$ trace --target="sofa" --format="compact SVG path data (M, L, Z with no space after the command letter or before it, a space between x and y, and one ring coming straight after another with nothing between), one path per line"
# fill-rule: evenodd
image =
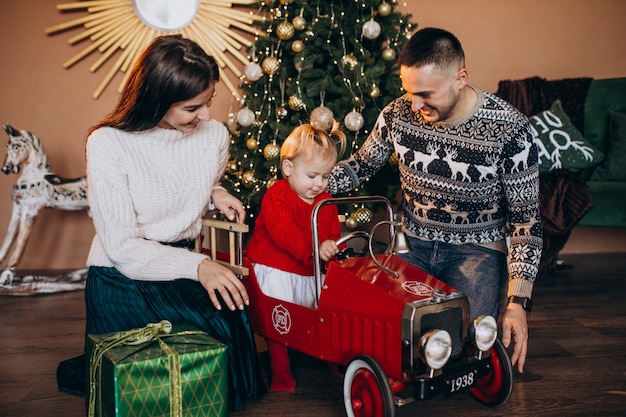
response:
M508 101L528 117L535 134L540 158L540 204L544 234L544 246L539 275L548 274L556 269L558 253L564 246L575 225L614 227L626 227L626 78L594 79L589 77L548 80L537 76L524 79L499 81L497 95Z

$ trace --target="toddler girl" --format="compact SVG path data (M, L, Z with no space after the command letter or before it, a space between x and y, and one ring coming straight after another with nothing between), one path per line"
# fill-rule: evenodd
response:
M318 202L331 198L326 189L331 171L338 159L337 145L342 153L345 148L345 134L338 129L336 121L330 134L310 124L304 124L295 128L280 147L280 166L283 177L268 189L261 204L261 208L247 250L247 256L252 261L259 286L264 293L272 297L313 308L317 307L316 284L314 276L311 219L313 209ZM340 226L337 207L333 205L323 206L318 215L319 256L324 262L329 260L339 251L335 242L340 236ZM279 342L267 340L272 373L271 389L277 391L294 391L296 384L291 374L287 346ZM338 145L331 137L338 137Z

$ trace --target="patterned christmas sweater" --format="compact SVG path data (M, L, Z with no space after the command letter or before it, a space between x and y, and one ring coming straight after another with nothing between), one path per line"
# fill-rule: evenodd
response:
M530 297L540 261L542 245L542 231L539 209L538 156L527 118L506 101L474 87L478 98L472 109L460 119L449 122L427 123L418 112L412 112L410 101L405 94L387 105L380 114L372 131L362 147L348 159L339 163L334 169L327 190L332 194L349 192L374 175L394 153L397 158L403 196L404 225L410 232L423 239L454 244L476 243L485 244L501 241L510 235L509 250L509 295Z

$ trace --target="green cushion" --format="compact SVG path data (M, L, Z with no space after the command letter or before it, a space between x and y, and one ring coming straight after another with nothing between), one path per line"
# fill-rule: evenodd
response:
M605 161L595 169L591 178L592 181L626 181L626 114L611 111L609 114L608 133L609 143Z
M589 210L578 225L585 226L612 227L626 227L626 182L611 182L591 181L586 183L594 205L593 209Z
M549 109L530 117L529 120L535 136L539 154L540 170L547 171L563 168L575 171L593 166L601 162L605 156L600 151L587 142L581 133L572 123L570 119L563 109L560 100L556 100Z
M601 151L606 152L608 145L608 115L609 111L613 111L621 113L626 113L626 76L621 78L597 79L591 82L585 103L584 124L584 136L588 142Z

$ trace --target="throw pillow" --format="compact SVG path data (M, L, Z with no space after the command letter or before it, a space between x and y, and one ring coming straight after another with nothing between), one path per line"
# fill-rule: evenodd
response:
M564 112L560 100L556 100L549 109L528 118L538 147L540 170L549 171L562 168L574 171L593 166L601 162L604 157L601 151L594 148L585 139L582 134L572 123L568 115Z
M608 132L609 144L605 161L595 169L591 179L597 181L626 181L626 114L609 111L609 118Z

